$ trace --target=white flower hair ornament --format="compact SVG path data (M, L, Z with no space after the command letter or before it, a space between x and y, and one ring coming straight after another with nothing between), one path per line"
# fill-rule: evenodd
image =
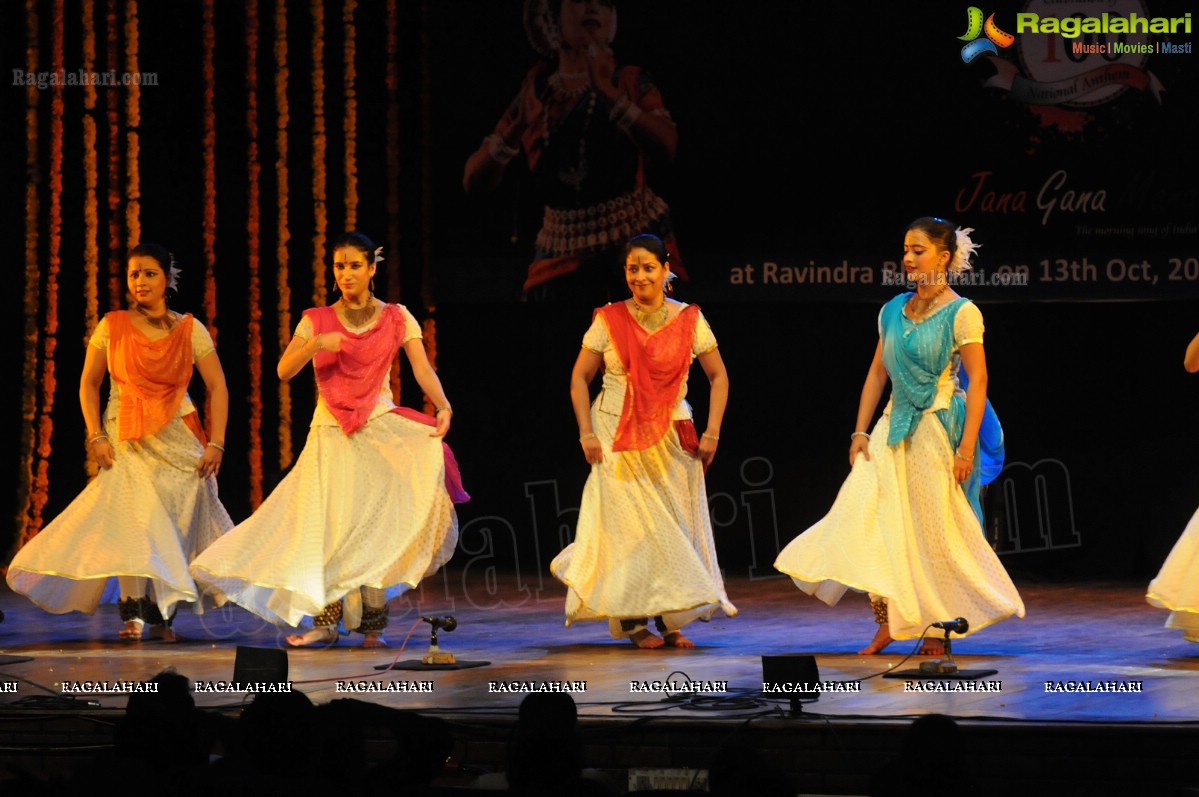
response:
M973 243L969 233L975 232L973 228L964 228L960 227L955 230L956 248L949 269L952 273L959 274L972 268L972 259L981 245Z
M382 253L384 247L380 246L374 250L373 255L373 263L378 263L384 260Z

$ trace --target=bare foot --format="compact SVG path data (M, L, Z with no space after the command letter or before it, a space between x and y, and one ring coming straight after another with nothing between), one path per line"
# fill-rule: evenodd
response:
M142 637L143 627L143 621L136 619L125 621L124 627L119 632L119 638L123 641L140 641Z
M639 648L647 650L660 648L666 643L647 629L642 629L628 636L630 641Z
M888 625L879 625L875 635L870 644L865 648L858 651L858 655L873 655L882 652L894 639L890 636Z
M165 626L151 626L149 634L149 639L165 642L175 642L179 641L179 637L171 627Z
M941 656L945 654L945 648L943 640L933 639L925 639L920 647L919 655L936 656Z
M682 635L680 631L673 631L664 635L664 644L670 647L691 649L696 647L694 643L689 639Z
M388 646L387 642L380 632L366 632L361 646L366 649L383 648Z
M301 635L288 635L285 640L292 646L301 647L317 644L333 645L338 641L338 633L335 627L329 626L318 626Z

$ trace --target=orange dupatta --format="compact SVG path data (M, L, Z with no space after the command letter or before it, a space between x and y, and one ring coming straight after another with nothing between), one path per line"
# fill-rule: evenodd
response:
M109 327L108 363L110 376L119 386L119 405L118 412L120 440L136 440L156 433L166 426L178 412L193 372L193 356L191 340L193 317L186 313L164 339L152 340L133 326L127 311L115 311L105 314Z
M624 302L606 305L598 311L603 315L613 345L626 373L626 388L621 415L612 447L613 451L644 450L653 446L664 436L670 427L680 388L691 366L695 332L699 314L698 305L689 305L660 329L650 332L637 323Z

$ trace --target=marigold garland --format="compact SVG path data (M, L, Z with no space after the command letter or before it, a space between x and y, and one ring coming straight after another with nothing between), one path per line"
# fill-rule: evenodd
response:
M95 115L97 96L95 87L89 83L84 88L83 143L84 187L84 231L83 254L85 271L84 294L85 299L84 338L85 347L98 322L99 314L98 310L99 258L98 241L99 229L97 189L98 181L97 132ZM93 73L95 66L95 31L94 8L91 3L83 3L82 10L83 40L82 45L82 67L87 74ZM94 459L89 453L85 461L85 468L89 477L97 475L98 468Z
M325 33L323 0L313 0L310 5L313 24L312 86L313 94L313 152L312 157L314 224L313 247L313 306L323 306L327 303L326 268L324 260L327 231L326 184L326 132L324 106L324 86L323 47Z
M207 328L215 343L218 336L216 321L217 311L217 301L215 271L216 185L215 155L216 139L215 116L215 84L214 67L215 29L213 20L215 0L203 0L201 13L202 29L202 53L201 66L203 85L203 122L202 141L203 197L202 231L205 269L204 274L204 314Z
M40 332L38 318L41 273L38 258L39 234L38 223L40 212L38 189L38 109L40 94L35 84L26 87L26 108L25 112L26 136L24 334L23 338L24 362L22 377L22 429L20 443L21 467L19 471L17 488L18 510L15 517L17 550L29 539L29 510L32 499L34 436L34 422L36 415L36 378ZM26 35L26 72L31 73L38 71L39 63L37 0L25 0Z
M246 3L246 24L245 46L247 55L246 74L246 88L247 108L246 123L248 142L247 261L249 276L248 304L249 314L247 335L250 382L248 397L250 408L249 428L250 500L251 508L255 509L262 503L262 484L263 480L261 442L262 406L262 354L259 262L260 256L259 206L260 194L258 182L261 170L258 149L258 89L257 58L259 21L256 2Z
M356 0L345 0L343 11L344 45L344 90L345 104L344 115L345 137L345 185L344 189L346 221L345 229L352 230L357 229L357 212L358 200L356 155L357 115L355 58L356 54L356 30L354 22L354 15L357 5Z
M133 249L140 241L140 181L139 162L140 90L137 80L132 80L126 88L126 142L127 146L126 165L126 232L128 248ZM136 77L139 73L138 59L139 37L138 0L126 0L125 11L125 31L126 73Z
M386 37L386 84L388 101L386 128L387 221L387 251L389 255L385 261L387 282L387 301L397 303L401 298L399 245L400 237L399 219L400 215L399 184L400 163L398 143L399 139L399 108L398 97L399 85L397 0L387 0L386 11L387 18ZM401 393L401 369L398 358L391 368L390 384L393 396L398 403Z
M42 392L40 414L38 421L38 462L33 487L28 534L32 537L39 532L43 521L42 513L49 496L49 459L52 449L53 415L56 386L56 353L58 318L58 275L61 267L63 166L63 120L64 112L63 87L61 83L54 86L51 97L50 152L50 199L48 237L48 266L46 276L42 345ZM65 0L55 0L53 5L52 56L51 69L55 74L64 68L63 20Z
M287 0L275 0L275 99L277 119L276 132L277 245L276 251L278 303L277 307L279 351L283 351L290 342L291 326L288 243L290 239L288 212L289 192L287 163L289 114L287 95L289 77L287 35ZM279 411L279 468L282 472L291 466L294 456L292 444L291 419L292 409L289 383L280 381L278 389Z
M119 212L121 203L121 173L119 123L120 102L118 87L109 85L105 92L108 167L106 201L108 216L108 269L109 309L115 309L123 305L124 285L124 265L122 257L122 218ZM119 48L117 0L107 0L106 11L106 65L110 72L119 67L120 52Z

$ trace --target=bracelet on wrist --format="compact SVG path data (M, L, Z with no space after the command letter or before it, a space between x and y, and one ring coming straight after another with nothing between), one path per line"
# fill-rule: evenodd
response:
M453 411L449 405L445 405L443 406L435 406L435 410L434 415L435 417L439 414L444 411L449 411L452 417Z
M579 439L580 443L584 442L584 441L597 438L597 436L594 432L590 432L582 435Z
M714 441L720 441L720 436L706 432L704 432L701 437L710 439Z
M963 456L960 452L955 451L955 457L967 463L973 463L974 459L974 456L969 457Z
M851 443L855 437L860 437L858 436L865 437L868 441L870 438L869 433L862 431L855 431L850 435Z
M205 445L208 446L213 447L224 453L226 449L223 444L214 441L210 441Z
M93 436L87 440L86 446L89 447L96 442L101 440L108 441L107 434L99 434L94 436Z

